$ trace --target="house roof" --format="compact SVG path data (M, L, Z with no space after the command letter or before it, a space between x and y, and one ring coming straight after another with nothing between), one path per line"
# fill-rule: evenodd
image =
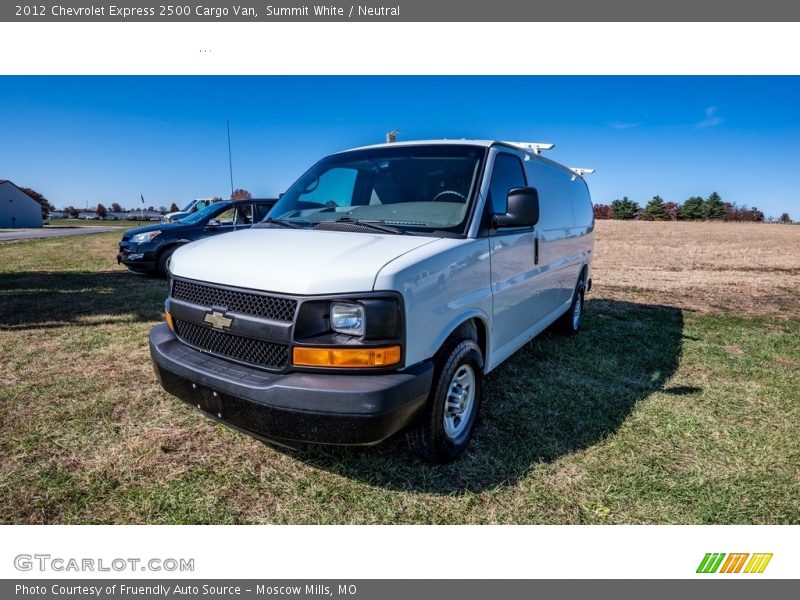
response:
M10 180L0 179L0 185L8 183L9 184L17 189L24 194L33 201L37 203L37 204L41 204L39 202L32 197L26 192L21 188L15 184L11 181Z

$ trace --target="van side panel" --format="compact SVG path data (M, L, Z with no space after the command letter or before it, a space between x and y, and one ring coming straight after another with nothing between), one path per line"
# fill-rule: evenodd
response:
M575 259L577 267L577 272L573 281L573 286L584 264L587 268L587 279L591 277L590 271L594 237L594 212L587 184L582 177L574 176L571 180L569 186L571 201L575 218L575 225L570 231L571 246L570 253Z
M564 169L552 165L542 159L532 159L525 162L529 184L538 190L540 205L540 218L537 230L539 237L539 266L543 270L542 285L539 297L542 304L540 314L547 315L567 301L567 285L574 286L573 267L573 241L569 238L575 223L568 185L569 178Z
M570 183L571 200L575 219L575 227L590 228L594 226L594 217L593 208L588 188L586 183L582 177L575 176Z
M398 290L403 294L406 314L406 355L404 361L407 367L432 357L448 337L461 323L471 318L480 318L485 324L491 342L491 329L492 299L490 283L490 255L488 238L468 239L452 239L442 238L403 255L385 265L376 276L374 290Z

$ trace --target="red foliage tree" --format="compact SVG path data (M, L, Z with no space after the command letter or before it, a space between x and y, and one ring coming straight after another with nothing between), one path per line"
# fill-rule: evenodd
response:
M724 209L725 209L723 218L725 221L742 222L764 222L764 213L755 207L748 207L744 205L738 205L734 203L725 203Z
M603 204L594 204L593 207L594 215L596 219L609 219L613 218L611 207L607 205Z
M669 201L664 204L664 207L668 216L669 220L674 221L678 221L678 216L679 204L675 202Z

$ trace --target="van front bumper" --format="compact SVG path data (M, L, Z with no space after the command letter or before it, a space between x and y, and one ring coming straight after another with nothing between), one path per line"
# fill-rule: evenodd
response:
M415 418L427 399L433 379L433 363L423 362L400 373L378 374L348 373L335 374L301 373L276 374L226 361L191 348L180 342L165 323L153 328L150 334L150 352L159 381L165 390L214 419L259 439L290 445L297 442L350 445L371 445L381 442L406 426Z

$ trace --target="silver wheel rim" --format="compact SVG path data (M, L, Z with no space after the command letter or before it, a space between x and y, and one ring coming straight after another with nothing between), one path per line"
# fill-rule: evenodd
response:
M475 403L476 383L475 374L471 366L464 364L457 369L449 385L445 402L444 419L444 431L448 438L455 440L466 432L471 420L471 414Z
M572 315L572 321L573 329L576 330L579 328L581 319L582 305L582 299L580 294L578 294L573 308Z

